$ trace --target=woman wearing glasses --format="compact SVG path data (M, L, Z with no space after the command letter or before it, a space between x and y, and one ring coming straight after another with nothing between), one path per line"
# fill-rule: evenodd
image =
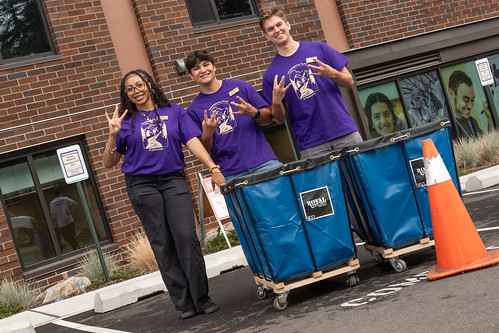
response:
M202 133L189 117L184 109L177 105L170 103L164 94L147 73L141 70L135 70L126 74L122 79L120 92L121 106L116 106L112 118L106 113L109 126L109 135L103 155L104 166L110 168L116 165L124 154L121 170L125 173L127 191L133 208L143 225L171 299L183 319L191 317L199 313L214 313L218 308L208 296L208 283L204 260L196 233L192 202L183 170L185 166L183 159L182 144L186 145L189 150L209 168L213 182L220 186L226 182L217 165L213 162L198 138Z

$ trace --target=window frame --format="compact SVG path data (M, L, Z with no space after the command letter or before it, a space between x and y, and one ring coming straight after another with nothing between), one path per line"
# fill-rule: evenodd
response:
M47 205L40 182L36 174L33 174L34 167L33 156L42 153L71 145L78 144L82 151L84 160L86 165L91 166L90 161L85 149L85 140L83 136L77 136L26 149L13 152L0 156L0 165L15 160L22 158L27 158L27 162L30 168L30 173L33 177L34 185L37 191L43 213L47 219L50 215L50 209ZM90 247L87 246L67 253L57 254L53 257L26 267L21 256L21 251L17 243L14 239L14 228L7 214L7 206L2 192L0 190L0 201L9 227L18 257L19 264L23 271L25 277L33 278L45 274L54 270L73 265L76 258L84 257L85 251ZM100 199L101 197L98 191L98 187L92 173L89 173L88 181L92 188L102 220L107 239L100 241L100 246L107 250L115 250L119 247L113 241L112 234L103 204ZM90 248L95 247L94 243ZM53 243L54 246L58 244Z
M185 3L189 16L192 25L195 33L210 31L224 28L243 25L252 23L257 22L259 17L257 4L255 0L250 0L255 10L255 14L246 16L242 16L229 19L225 20L220 20L219 14L218 14L214 0L208 0L213 15L215 19L215 23L208 23L200 24L193 21L189 7L189 2L185 0Z
M50 48L50 51L8 59L3 59L0 52L0 70L4 70L38 63L56 60L63 58L57 54L56 49L51 31L48 22L43 5L41 0L35 0L37 7L39 13L41 18L43 28L47 37Z

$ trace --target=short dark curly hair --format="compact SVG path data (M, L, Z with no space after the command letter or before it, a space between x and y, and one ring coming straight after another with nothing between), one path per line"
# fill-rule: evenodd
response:
M191 73L192 68L196 66L199 62L204 61L208 61L212 63L213 65L215 64L214 59L211 53L205 50L195 50L188 55L185 61L186 68L189 73Z

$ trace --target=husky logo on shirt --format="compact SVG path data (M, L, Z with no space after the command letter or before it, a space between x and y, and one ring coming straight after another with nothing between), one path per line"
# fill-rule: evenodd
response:
M168 147L168 141L167 128L164 122L160 121L158 129L156 118L153 120L148 120L142 123L140 127L142 140L143 145L144 149L151 150L149 151L161 150L165 147Z
M229 133L233 131L237 127L237 123L234 114L233 114L231 106L228 101L219 101L211 106L208 112L209 116L216 110L216 118L220 120L219 124L217 128L217 135L224 135Z
M311 75L311 71L305 63L300 63L291 68L288 73L289 78L297 95L298 99L303 100L307 99L315 95L319 91L318 86L314 76Z

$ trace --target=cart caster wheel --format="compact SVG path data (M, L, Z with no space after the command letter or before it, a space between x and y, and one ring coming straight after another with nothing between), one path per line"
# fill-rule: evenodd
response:
M352 287L358 284L360 280L359 279L357 275L358 274L351 274L347 276L347 279L346 284L350 287Z
M405 271L406 269L407 271L407 265L404 260L397 258L391 258L389 262L397 273L400 273Z
M275 309L281 311L285 309L286 309L288 303L287 301L281 302L279 298L275 298L274 300L274 304L273 304Z
M258 287L257 294L258 298L261 300L266 299L268 295L267 289L266 289L262 287Z

